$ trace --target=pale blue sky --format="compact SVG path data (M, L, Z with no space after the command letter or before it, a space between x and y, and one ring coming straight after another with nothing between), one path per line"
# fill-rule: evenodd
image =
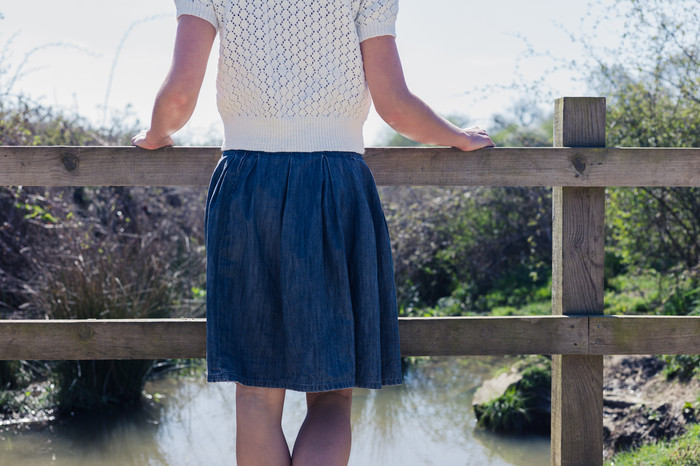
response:
M559 57L576 57L582 54L580 47L569 40L568 33L587 34L593 20L580 21L586 14L599 15L601 11L591 10L586 0L495 0L484 2L465 0L400 0L397 40L409 85L414 92L443 114L466 114L474 123L488 128L492 113L505 113L517 95L497 87L510 85L519 75L531 81L544 76L554 96L586 94L587 88L572 73L554 72L555 61L546 57L524 59L525 39L539 52ZM10 70L3 78L8 80L26 57L22 75L11 90L40 99L45 104L76 110L96 122L101 122L111 74L112 82L107 101L109 108L123 109L128 103L144 124L148 122L153 98L169 66L175 29L174 6L171 0L123 0L112 2L89 0L0 0L0 11L6 18L0 21L0 50L7 49L1 67ZM197 135L205 135L219 126L214 87L216 59L213 55L195 115L182 134L197 143ZM384 124L372 113L365 130L367 146L381 138ZM619 30L613 21L599 31L601 41L614 41ZM129 30L118 56L116 50Z

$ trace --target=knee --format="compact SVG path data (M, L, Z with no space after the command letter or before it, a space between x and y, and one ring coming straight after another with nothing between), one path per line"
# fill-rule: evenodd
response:
M270 409L277 410L283 405L284 401L285 391L281 389L245 386L237 383L236 388L236 399L237 409L243 408L264 409Z
M334 412L338 414L345 414L348 418L350 415L352 397L352 389L344 389L324 392L310 393L307 394L307 405L309 410L322 410L328 412Z

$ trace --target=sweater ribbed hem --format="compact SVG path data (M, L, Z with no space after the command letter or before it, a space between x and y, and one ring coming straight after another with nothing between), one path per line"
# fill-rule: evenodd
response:
M223 117L225 132L222 150L229 150L233 149L272 152L305 152L328 151L344 151L364 154L364 145L362 131L363 121L347 119L330 119L326 117L315 117L287 119L239 117Z
M217 17L213 9L210 5L203 5L199 3L196 3L191 0L175 0L177 14L177 18L184 14L195 16L203 19L211 23L218 32L219 26Z

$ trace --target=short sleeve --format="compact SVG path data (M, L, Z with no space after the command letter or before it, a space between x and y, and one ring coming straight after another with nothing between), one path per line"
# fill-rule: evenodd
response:
M192 15L203 19L212 24L218 32L219 26L219 22L213 5L211 0L175 0L176 9L178 18L182 15Z
M398 11L398 0L361 0L359 8L356 17L355 22L359 37L360 42L369 38L386 35L395 36L395 24Z

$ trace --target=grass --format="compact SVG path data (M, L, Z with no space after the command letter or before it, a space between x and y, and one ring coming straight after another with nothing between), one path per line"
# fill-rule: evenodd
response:
M661 315L700 315L700 288L697 275L690 273L670 273L662 274L653 270L648 270L640 273L632 272L615 276L609 279L606 286L605 301L605 313L611 315L638 314Z
M611 466L673 466L700 466L700 424L690 424L686 433L680 436L670 440L653 444L645 445L637 449L615 455L606 465Z
M637 314L648 314L660 305L660 293L658 280L648 275L644 276L624 275L620 275L609 280L608 284L609 288L605 293L604 299L605 307L605 313L614 315Z
M546 432L549 427L549 418L543 419L544 405L548 406L551 387L551 364L548 358L541 356L528 357L520 362L520 370L522 374L522 379L509 387L502 395L481 405L474 405L478 426L497 432L510 433L537 432Z

